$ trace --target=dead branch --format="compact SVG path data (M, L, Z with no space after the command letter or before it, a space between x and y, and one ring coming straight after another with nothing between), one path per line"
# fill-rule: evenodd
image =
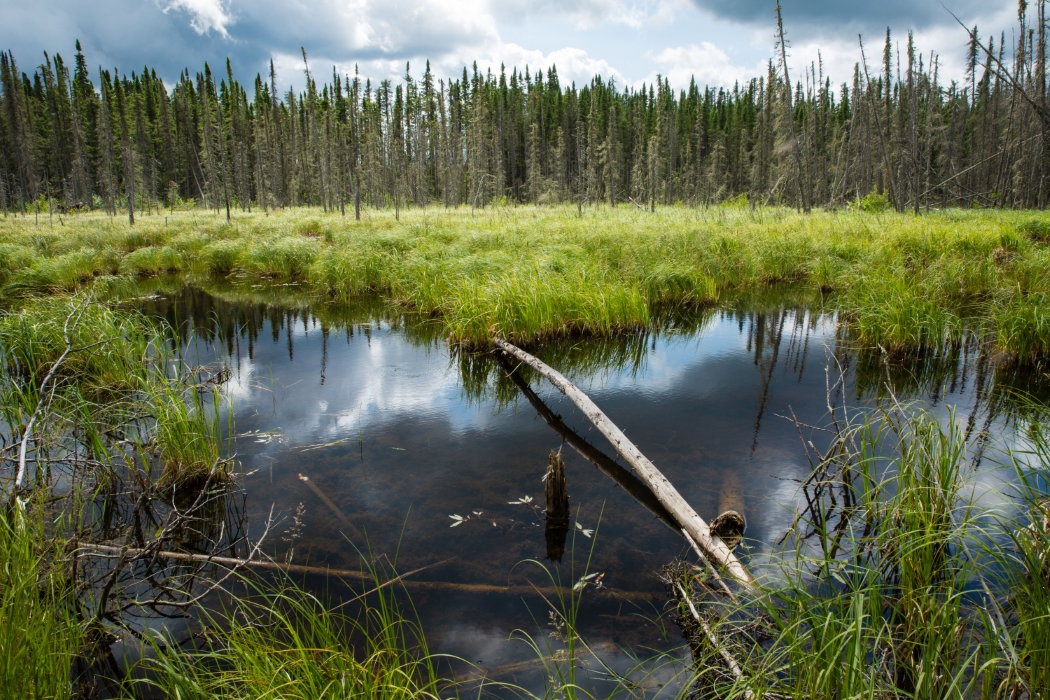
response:
M18 467L15 477L11 497L13 503L21 503L18 494L25 476L28 444L33 432L34 425L40 416L46 404L45 397L47 386L55 376L58 369L67 357L74 351L70 330L75 331L84 310L91 300L89 296L83 303L77 304L66 318L63 327L63 338L65 342L65 348L59 357L51 367L41 383L38 392L39 396L37 404L26 425L19 448ZM72 330L70 326L71 320L73 324Z
M681 583L676 582L676 586L695 621L700 625L713 648L717 650L732 672L737 681L742 680L743 676L742 670L736 661L720 641L705 619L699 613ZM754 696L751 690L746 690L744 696L747 700L751 700Z
M712 535L707 524L685 500L670 482L640 451L626 436L589 398L562 375L538 359L504 340L497 337L494 341L498 349L533 368L545 377L580 409L591 422L610 442L621 456L630 464L656 497L711 558L738 580L748 587L755 586L755 581L729 548L719 539Z
M496 356L506 374L535 409L540 417L571 447L581 456L593 464L673 531L678 532L680 528L675 519L655 496L646 484L628 470L590 443L571 428L556 414L552 411L522 378L512 366L501 356Z

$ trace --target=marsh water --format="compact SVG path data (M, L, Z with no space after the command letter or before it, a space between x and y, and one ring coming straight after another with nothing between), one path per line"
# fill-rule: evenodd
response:
M568 447L490 355L468 355L450 350L434 322L406 315L380 298L338 305L296 295L295 289L184 290L155 296L145 307L177 327L184 356L196 364L225 363L230 367L236 452L249 532L259 532L271 508L284 519L263 548L274 558L305 564L357 571L362 552L384 556L401 572L430 567L408 578L407 591L433 651L459 657L501 680L538 688L544 679L534 651L514 633L521 629L542 644L552 631L547 605L527 584L550 587L549 574L569 584L582 575L588 556L604 587L585 591L579 630L608 664L621 671L662 650L682 655L679 631L664 614L666 595L657 575L665 564L688 553L683 539L616 482ZM809 427L826 424L829 403L858 407L884 400L891 386L897 400L916 400L957 421L969 432L1007 438L1013 429L1011 387L1039 391L1031 376L995 366L977 345L904 363L852 350L834 317L793 302L788 295L667 319L659 332L605 340L581 339L540 346L535 354L570 376L642 450L706 520L731 507L746 515L746 557L765 553L793 520L798 484L811 470L792 416ZM551 450L560 450L565 461L572 519L561 561L550 560L543 516L545 472ZM536 396L574 430L612 458L617 455L568 401L537 376L527 377ZM360 592L362 582L306 575L303 584L337 602ZM806 426L802 435L819 446L827 436ZM675 670L671 665L648 679L651 684L667 681Z

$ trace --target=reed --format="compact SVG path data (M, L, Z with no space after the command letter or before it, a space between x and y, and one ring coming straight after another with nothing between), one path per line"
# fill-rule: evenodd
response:
M967 442L952 413L942 420L924 411L896 405L872 414L854 416L840 432L806 486L806 499L785 548L771 557L759 596L733 601L714 599L694 576L694 591L709 597L704 610L723 645L718 650L697 635L693 644L698 677L728 698L745 695L820 698L863 697L953 698L1048 697L1047 655L1050 644L1050 598L1046 594L1046 562L1050 547L1047 531L1046 486L1050 470L1050 452L1039 421L1033 423L1030 452L1010 454L1017 477L1017 509L1009 502L991 511L977 507L974 485L977 446ZM727 671L721 652L728 650L744 671L738 678Z
M221 390L215 386L200 388L194 380L184 381L177 377L159 375L149 380L144 390L153 420L153 442L163 466L161 481L184 486L202 483L212 475L214 465L222 464L223 455L230 452L231 434L223 432L224 401ZM226 474L223 468L220 477Z
M106 463L132 458L127 445L135 445L158 458L163 466L162 480L175 484L191 484L209 473L225 452L221 387L189 370L187 364L168 348L169 332L139 314L123 310L111 303L95 299L106 290L95 290L72 297L48 297L32 300L17 312L0 318L0 408L9 441L14 441L38 405L45 409L39 436L33 436L37 453L44 454L50 449L74 452L87 436L110 435L109 444L91 445L96 458ZM42 395L42 380L50 372L53 380Z

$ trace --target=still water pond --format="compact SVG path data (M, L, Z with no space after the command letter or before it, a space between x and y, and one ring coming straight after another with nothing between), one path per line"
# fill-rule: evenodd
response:
M582 634L615 669L634 665L630 657L681 647L678 629L661 616L666 598L657 573L674 558L687 554L683 540L607 475L564 445L573 524L561 563L549 561L542 514L545 470L550 453L564 442L489 356L462 356L449 349L434 324L408 318L378 299L345 306L304 302L291 295L266 301L241 293L214 293L186 289L147 304L180 330L185 356L198 363L227 362L232 371L237 456L251 530L257 533L271 506L286 518L279 530L290 530L298 509L300 526L293 542L288 532L275 534L264 549L281 561L293 545L295 563L357 570L360 549L396 559L399 572L444 562L412 577L408 590L433 651L457 655L503 680L534 687L543 681L532 650L511 638L518 628L538 638L547 634L548 609L526 584L550 585L536 559L567 582L579 576L593 543L592 571L603 572L604 589L586 597L580 620ZM985 430L996 437L1011 430L1009 388L1030 383L990 364L977 347L911 365L894 365L848 350L833 317L795 306L764 302L764 310L717 310L668 324L662 333L615 340L566 342L536 350L538 355L578 384L666 475L703 518L710 519L729 507L745 513L750 552L765 552L793 521L797 482L811 471L789 414L810 425L825 423L830 389L842 370L845 382L829 396L836 406L871 404L891 380L898 398L920 400L946 415L949 406L970 433ZM565 424L612 457L616 455L571 404L537 376L531 389ZM306 576L305 585L338 599L352 595L336 581ZM598 531L595 539L586 538L579 528ZM807 430L806 439L827 440Z

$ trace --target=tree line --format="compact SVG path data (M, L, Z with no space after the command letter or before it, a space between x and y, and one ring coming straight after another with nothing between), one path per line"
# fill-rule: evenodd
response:
M403 79L373 81L358 75L315 76L304 49L304 87L280 93L272 60L268 75L256 75L251 90L235 78L229 58L221 75L206 63L200 73L183 72L170 90L152 68L128 75L101 68L93 74L78 40L73 65L47 54L31 76L20 71L11 52L0 54L0 203L5 214L55 207L100 209L128 215L191 203L219 211L311 205L360 215L360 207L485 206L494 202L574 203L578 206L632 204L646 208L679 202L703 206L726 201L789 205L804 210L860 202L904 211L947 206L1046 207L1050 190L1050 109L1047 102L1046 0L1031 8L1020 0L1016 43L970 29L965 78L944 82L937 54L921 55L910 32L903 46L887 30L880 54L871 63L861 38L851 81L834 87L820 60L805 67L793 82L778 4L776 49L765 74L730 89L690 85L677 93L663 77L633 90L597 76L584 86L563 85L554 66L545 71L464 69L459 77L436 79L428 62L420 77L407 65Z

